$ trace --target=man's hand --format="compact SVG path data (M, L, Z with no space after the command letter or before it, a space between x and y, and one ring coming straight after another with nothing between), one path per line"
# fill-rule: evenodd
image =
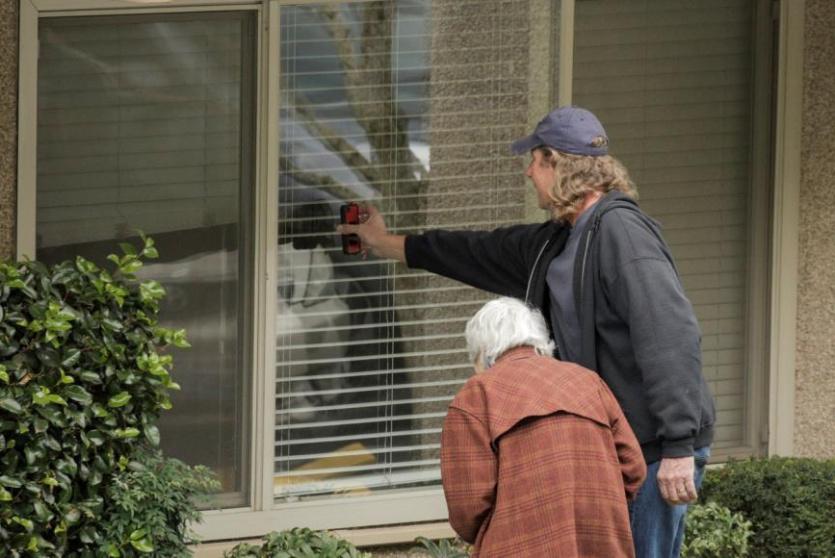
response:
M695 501L698 496L694 481L695 469L695 462L693 456L678 458L662 458L657 475L657 480L660 492L664 500L672 505L685 504Z
M376 256L388 259L395 259L401 262L405 262L405 236L389 234L384 219L378 210L369 203L360 208L360 215L361 225L339 225L336 230L340 234L357 234L360 238L364 251L369 250Z

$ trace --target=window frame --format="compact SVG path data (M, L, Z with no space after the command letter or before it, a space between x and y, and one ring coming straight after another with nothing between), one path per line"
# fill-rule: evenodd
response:
M279 135L280 7L365 0L21 0L19 43L17 257L21 259L35 255L37 151L38 27L39 18L96 15L253 10L257 12L255 117L254 270L252 281L254 304L250 325L253 329L253 376L251 380L250 481L250 506L207 511L196 531L206 541L260 536L269 531L300 525L316 528L346 528L444 520L448 516L441 487L396 490L368 496L324 499L275 504L273 496L275 348L274 313L276 299L277 227L271 226L278 218L278 157ZM804 1L779 3L779 38L774 99L770 88L773 38L766 30L773 24L771 0L756 0L753 163L753 182L762 186L752 204L752 220L757 232L751 235L749 264L752 289L749 299L749 369L763 372L749 374L748 441L735 455L790 454L792 447L797 258L799 220L800 138ZM575 0L530 0L532 29L539 33L559 33L546 54L530 49L531 60L551 61L558 43L559 90L542 93L543 78L532 71L529 87L529 123L531 127L556 98L562 106L571 102ZM542 219L531 190L526 194L527 218L533 222ZM561 16L558 31L540 23L545 13L552 17Z

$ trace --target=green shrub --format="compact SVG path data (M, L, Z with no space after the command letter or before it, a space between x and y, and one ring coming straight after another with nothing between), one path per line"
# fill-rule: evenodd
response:
M124 256L110 256L112 271L102 269L82 258L49 267L37 262L0 263L0 556L95 556L109 543L102 518L111 505L107 500L117 479L142 446L158 446L160 434L155 424L161 410L170 408L169 390L179 388L170 378L171 357L160 353L168 345L187 346L183 331L173 331L158 327L158 303L165 293L156 281L138 282L134 274L142 265L141 259L157 257L152 240L146 237L139 253L132 245L122 244ZM146 550L144 537L121 542L140 552Z
M322 531L316 531L306 528L295 528L279 532L272 532L264 537L264 543L260 546L243 543L236 546L230 551L224 552L224 558L370 558L370 554L358 551L352 544L329 533Z
M706 504L699 504L689 507L686 522L686 532L681 554L685 558L743 558L748 556L748 542L752 532L751 522L747 521L741 513L735 513L713 501Z
M707 471L701 495L708 501L713 501L741 513L752 523L754 532L750 542L750 555L757 558L786 558L835 557L835 460L826 461L797 458L769 458L731 462L722 468Z
M463 542L457 539L441 539L436 542L425 537L419 537L414 540L419 544L411 549L422 551L427 553L433 558L469 558L469 553Z
M105 546L112 555L130 555L135 550L142 552L152 552L155 558L192 556L187 546L196 540L188 525L200 519L197 502L208 494L217 491L220 487L213 472L204 466L191 467L178 460L164 457L157 451L143 452L122 470L113 475L105 491L105 505L100 521L104 534Z

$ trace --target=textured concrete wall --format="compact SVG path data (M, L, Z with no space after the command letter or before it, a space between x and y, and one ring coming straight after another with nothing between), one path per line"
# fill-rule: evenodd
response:
M0 259L11 257L14 252L15 230L16 141L17 102L18 12L18 1L4 0L0 4Z
M797 379L795 451L798 455L821 457L835 457L835 365L835 63L835 3L830 0L807 0L805 34L804 103L803 114L800 246L797 346Z

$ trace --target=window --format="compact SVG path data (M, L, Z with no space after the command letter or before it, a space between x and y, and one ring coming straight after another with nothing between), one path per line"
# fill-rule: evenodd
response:
M473 25L473 2L436 2L407 0L398 2L350 2L285 8L281 14L281 171L279 179L279 297L276 320L276 463L275 494L279 501L325 494L359 495L387 489L439 485L439 434L449 401L472 371L462 343L464 321L487 299L484 293L388 262L344 256L333 230L340 202L352 199L372 200L386 216L390 229L403 234L440 226L492 227L521 220L524 208L523 184L518 162L509 155L508 143L522 131L527 83L513 72L513 57L526 40L522 34L528 16L500 2L481 27Z
M159 280L169 293L160 318L164 324L187 329L192 349L175 351L177 381L188 388L173 396L174 409L162 416L163 448L169 455L210 466L220 476L228 504L246 503L247 482L246 431L247 388L252 371L247 347L251 250L248 226L253 184L253 103L254 17L248 12L213 14L51 18L41 20L39 35L36 258L53 263L81 255L103 265L108 253L118 252L118 241L135 240L138 229L155 238L161 258L147 263L141 274Z
M752 407L752 393L764 372L753 363L751 343L762 350L756 336L757 325L750 322L750 305L764 305L764 292L756 292L755 278L764 274L765 255L752 252L752 241L765 217L752 209L768 187L755 179L755 165L767 166L767 161L754 161L755 126L765 115L755 113L755 95L768 95L768 86L756 90L754 38L759 3L746 0L688 3L647 0L625 3L614 0L580 0L576 4L573 101L594 111L607 126L613 153L625 163L638 187L642 207L662 223L689 298L693 303L702 329L703 369L717 402L717 424L713 452L715 456L758 453L757 409Z
M225 491L199 531L208 539L232 539L299 524L324 529L444 519L445 509L439 485L439 434L448 403L471 372L463 344L463 324L490 295L392 262L345 256L334 230L342 202L369 200L383 212L390 229L404 234L434 228L485 229L545 217L531 210L523 163L507 148L555 104L551 90L599 113L610 133L614 154L622 158L638 183L644 208L663 222L704 330L705 368L719 402L718 448L722 454L756 454L758 348L751 315L760 298L761 257L750 241L766 223L752 203L763 191L755 177L757 128L754 33L762 1L698 3L526 0L171 0L162 6L123 7L106 0L37 0L22 4L21 59L38 60L36 78L23 69L21 107L31 107L32 119L22 119L21 137L38 155L21 168L20 252L51 262L80 254L99 262L139 228L156 239L162 257L143 269L170 292L163 311L166 323L187 329L193 348L175 354L175 375L184 388L162 425L164 450L189 462L207 464L220 474Z

